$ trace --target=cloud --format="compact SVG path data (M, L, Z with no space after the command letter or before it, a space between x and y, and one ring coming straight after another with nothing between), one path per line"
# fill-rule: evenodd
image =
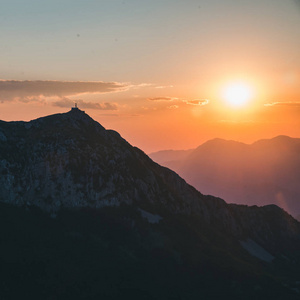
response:
M169 101L180 100L180 99L172 97L154 97L152 98L148 98L149 101Z
M169 97L155 97L151 98L148 98L149 101L177 101L177 103L181 102L185 103L189 105L202 106L209 104L210 101L207 99L198 99L188 100L183 98Z
M168 109L176 109L180 107L177 105L171 105L173 106L169 106Z
M184 102L190 105L194 105L203 106L209 104L209 100L207 99L198 99L194 100L187 100Z
M141 83L133 86L138 87L146 87L153 86L153 84L151 83Z
M298 101L291 101L287 102L275 102L264 104L264 106L268 107L272 106L270 107L275 106L287 106L300 107L300 102Z
M173 85L169 85L167 86L157 86L154 88L159 89L171 88L175 87Z
M135 89L144 88L151 87L154 85L151 83L142 83L138 84L128 84L128 90L129 88L131 89Z
M114 103L110 103L106 102L102 103L86 102L80 99L78 100L72 100L67 98L63 98L63 99L56 101L52 103L53 106L64 107L65 107L69 108L73 106L75 102L76 102L79 108L88 109L107 110L118 110L118 105Z
M44 98L51 97L58 97L60 98L73 96L81 94L90 93L107 93L124 91L133 86L125 83L112 82L92 81L88 82L80 81L44 81L36 80L34 81L0 80L0 102L17 100L27 102L36 100L40 100L43 96Z

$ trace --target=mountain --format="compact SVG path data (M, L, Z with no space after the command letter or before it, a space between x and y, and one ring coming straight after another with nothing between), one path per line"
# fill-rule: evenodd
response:
M188 150L164 150L156 152L150 153L149 156L151 159L161 165L166 166L169 168L174 170L180 168L182 161L186 159L192 152L195 149L190 149Z
M238 142L219 139L210 140L192 151L187 157L170 162L167 158L159 157L156 153L149 155L155 160L163 165L172 169L185 179L192 185L205 194L212 194L220 197L231 203L245 204L250 205L262 205L275 204L281 207L296 217L300 215L300 188L299 184L300 176L300 139L283 136L279 136L272 139L267 139L258 141L250 145Z
M298 299L300 290L298 271L300 266L300 224L287 213L275 205L261 207L229 204L219 198L204 195L188 184L174 172L153 162L146 154L128 143L115 131L105 129L82 111L74 108L68 113L54 115L27 122L0 122L0 234L1 238L0 257L0 287L1 299L126 299L267 299Z

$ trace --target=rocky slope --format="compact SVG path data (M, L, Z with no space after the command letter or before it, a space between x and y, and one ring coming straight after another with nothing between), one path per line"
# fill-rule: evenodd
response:
M222 199L211 196L204 196L172 171L155 163L140 150L130 145L114 131L106 130L82 111L74 109L67 113L54 115L27 122L0 122L0 189L1 233L4 238L0 263L4 273L0 274L2 284L8 295L14 289L13 282L16 275L7 262L12 261L25 279L29 278L40 287L37 298L45 290L56 299L61 299L54 286L60 286L65 297L71 297L69 285L73 287L76 282L84 285L87 279L92 283L94 293L85 288L78 291L82 298L100 296L98 287L105 283L105 298L118 299L122 293L119 283L125 278L134 276L127 286L133 283L135 289L147 291L148 299L166 299L168 291L175 288L184 300L198 298L204 288L206 296L210 294L211 288L199 287L199 280L208 285L215 279L217 284L224 287L228 295L238 297L239 293L251 298L253 293L262 299L275 293L296 297L299 291L297 283L299 279L295 270L299 264L300 236L300 224L278 206L252 207L226 204ZM73 264L62 257L60 253L69 253L80 265L72 275L65 271L62 279L57 279L53 265L74 270ZM145 280L155 274L159 279L154 287L139 281L140 272L146 274ZM155 297L155 290L159 294L162 290L163 282L168 275L172 279L159 297ZM103 279L102 266L114 279ZM18 284L27 286L28 281L18 278ZM119 291L115 294L106 287L111 285ZM253 292L255 282L259 282L259 288ZM28 275L28 270L33 266L34 271ZM43 271L41 278L37 275L41 271L40 263ZM113 276L108 269L113 265L113 271ZM93 248L104 255L98 256ZM120 261L120 265L115 265L115 259ZM90 264L94 264L93 271L89 269ZM93 258L93 263L88 258L90 254ZM6 271L11 275L7 280ZM83 279L82 272L88 276Z
M117 132L105 129L83 112L79 110L73 110L66 114L54 115L29 122L0 122L0 131L2 139L0 149L1 160L0 164L1 180L0 200L6 202L18 205L35 205L47 211L55 211L62 207L92 207L97 208L109 205L119 205L120 203L145 202L153 203L158 202L166 205L174 211L181 209L190 211L197 205L197 201L192 201L196 196L201 197L194 189L186 185L184 181L174 173L153 163L142 151L129 145Z

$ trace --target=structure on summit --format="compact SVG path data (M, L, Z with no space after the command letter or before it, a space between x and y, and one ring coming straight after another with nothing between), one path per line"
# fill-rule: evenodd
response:
M72 111L75 112L81 112L85 113L85 111L80 110L78 107L77 102L76 104L75 102L74 107L72 107Z

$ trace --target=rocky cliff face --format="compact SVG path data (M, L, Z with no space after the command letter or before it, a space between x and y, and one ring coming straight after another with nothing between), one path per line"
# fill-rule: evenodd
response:
M2 175L0 181L1 186L0 193L1 201L19 205L35 205L47 211L55 211L62 207L91 207L96 208L124 203L144 202L165 204L173 211L181 210L190 211L199 204L193 198L202 198L202 195L189 186L178 176L173 172L154 163L140 150L129 145L117 132L105 129L83 112L79 110L73 110L66 114L54 115L29 122L0 122L0 131L2 139L0 149L0 171Z

